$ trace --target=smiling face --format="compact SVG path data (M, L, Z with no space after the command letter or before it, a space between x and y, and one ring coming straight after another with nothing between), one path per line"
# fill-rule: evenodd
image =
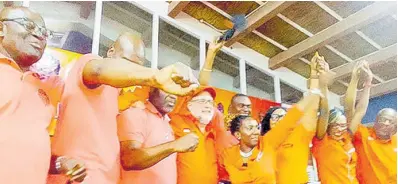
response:
M7 53L12 59L16 61L21 68L27 68L38 61L42 56L47 43L47 39L49 35L48 31L45 27L44 21L40 15L31 11L24 7L18 7L14 8L5 8L1 11L0 16L1 21L0 24L0 38L2 46Z
M340 140L344 138L344 136L348 129L347 122L347 120L342 111L341 111L337 109L334 109L330 111L329 119L329 123L328 127L327 132L330 137L335 140Z
M161 90L157 89L152 89L152 91L150 93L149 100L161 114L165 115L173 110L176 103L177 97L174 95L169 94Z
M377 137L378 138L382 140L388 140L392 138L390 137L397 133L397 114L395 110L387 108L388 109L383 109L380 111L379 112L376 118L376 121L374 125L374 129Z
M242 119L241 125L238 132L235 132L234 135L236 137L241 141L241 143L250 148L254 148L258 143L260 134L260 130L261 128L257 121L250 117L243 120Z
M270 121L270 125L271 129L275 127L280 120L286 115L286 111L284 109L280 108L278 109L276 109L271 115Z
M189 101L187 106L192 115L202 124L209 124L213 117L214 113L214 100L210 93L206 91L203 91L194 97Z

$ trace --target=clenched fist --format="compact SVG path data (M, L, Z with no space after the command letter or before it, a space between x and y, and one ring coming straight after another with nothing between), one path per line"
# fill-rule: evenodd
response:
M173 147L174 147L175 152L193 152L196 148L199 142L199 138L196 134L192 133L190 133L186 135L182 137L181 137L173 142L174 143Z

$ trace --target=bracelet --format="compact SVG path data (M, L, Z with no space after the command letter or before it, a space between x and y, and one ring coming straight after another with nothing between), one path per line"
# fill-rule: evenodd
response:
M325 97L321 92L319 89L311 89L304 93L304 96L308 96L310 93L313 94L319 95L322 99L323 98Z
M204 68L201 70L205 71L212 72L212 71L213 70Z
M67 158L63 156L61 156L57 158L55 162L55 168L59 174L60 172L61 174L61 166L62 168L61 162L65 159Z

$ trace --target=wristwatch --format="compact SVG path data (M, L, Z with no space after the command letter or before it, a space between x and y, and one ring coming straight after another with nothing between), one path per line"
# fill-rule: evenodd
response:
M55 168L59 174L60 172L61 174L62 161L66 159L66 157L62 156L58 157L55 161Z

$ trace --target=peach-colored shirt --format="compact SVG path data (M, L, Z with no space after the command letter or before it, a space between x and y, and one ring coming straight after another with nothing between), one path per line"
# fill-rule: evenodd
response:
M118 117L118 134L120 142L134 140L142 143L142 148L153 147L174 140L174 135L169 122L170 119L166 116L164 118L150 102L145 103L145 109L139 108L130 108L121 113ZM174 153L149 168L139 171L124 171L122 168L121 177L121 184L128 184L132 183L137 184L176 184L177 178L176 153Z
M61 108L59 120L53 142L53 153L56 155L63 155L84 161L86 165L88 175L84 181L85 184L116 184L119 180L120 165L119 158L119 143L117 135L117 128L116 117L118 113L117 101L118 93L117 89L109 86L103 85L97 88L91 89L85 86L82 79L82 72L83 68L88 61L95 59L100 59L100 57L92 55L84 55L75 62L73 67L69 72L65 84L64 93L61 102ZM59 179L63 176L55 176L56 178L49 179L48 183L58 183L62 184L66 183L66 178Z
M50 149L50 140L46 129L50 122L54 109L46 92L34 83L40 78L34 76L29 72L23 73L15 62L0 54L0 85L1 86L0 95L0 183L9 184L41 184L45 183L49 167L51 154Z

